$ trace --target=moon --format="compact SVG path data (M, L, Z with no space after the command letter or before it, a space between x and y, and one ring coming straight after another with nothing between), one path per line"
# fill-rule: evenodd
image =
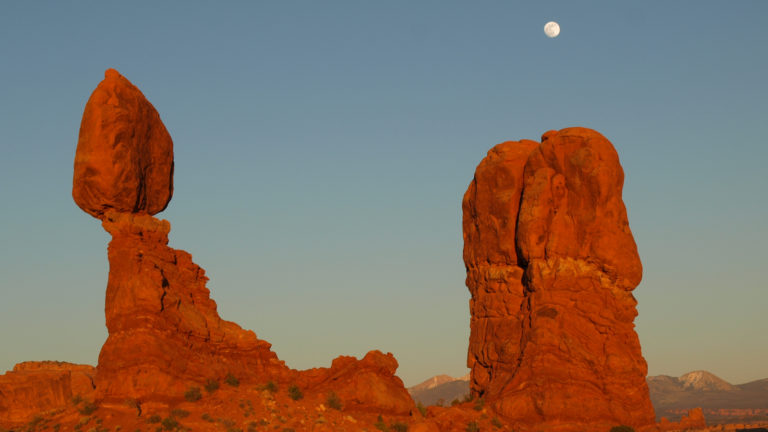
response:
M550 38L554 38L558 36L560 32L560 27L558 23L554 21L550 21L545 24L544 29L544 33Z

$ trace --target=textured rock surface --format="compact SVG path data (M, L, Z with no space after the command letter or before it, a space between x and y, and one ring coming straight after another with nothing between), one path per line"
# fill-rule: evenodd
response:
M74 166L73 197L79 207L93 216L101 219L107 209L128 212L155 214L165 209L172 196L173 186L173 147L171 138L154 107L135 86L113 69L108 69L103 80L93 92L86 105L82 119Z
M622 200L623 172L612 144L597 132L580 127L544 133L541 144L529 141L503 143L493 148L479 166L463 200L464 258L467 269L467 285L470 291L471 329L468 364L472 369L471 389L475 395L484 397L498 413L521 428L544 427L548 430L597 430L625 423L638 429L654 427L654 413L645 379L647 369L633 325L637 304L631 293L642 277L642 269Z
M415 410L415 405L403 383L395 374L398 365L397 361L391 353L384 354L379 351L371 351L359 361L353 357L343 356L334 359L330 368L318 368L300 372L298 379L313 392L322 394L332 392L336 393L339 398L344 401L344 408L353 411L362 411L398 415L407 415Z
M102 225L113 236L109 246L110 267L105 306L106 322L109 336L100 353L96 376L97 392L100 399L180 399L191 382L204 382L208 379L219 380L231 373L240 380L252 381L269 376L277 379L287 372L287 368L270 349L270 344L257 338L253 332L241 329L238 325L221 319L205 285L208 280L203 269L194 264L189 253L167 247L170 224L151 216L110 211L106 213Z
M105 303L106 323L109 335L100 353L97 368L53 362L25 363L0 378L0 428L8 427L41 430L56 425L57 430L72 430L91 420L108 429L145 430L147 417L158 416L181 422L192 430L212 430L212 421L243 430L274 423L269 428L322 431L354 431L374 428L380 414L391 416L390 422L409 422L416 406L395 371L399 365L392 355L371 350L362 360L343 356L335 359L331 367L297 371L288 368L255 333L221 318L206 286L207 276L188 253L167 247L170 224L151 215L165 208L171 196L173 167L171 141L154 109L134 86L111 69L86 106L75 165L73 196L83 210L101 219L103 228L112 235L108 250L110 270ZM210 380L222 383L220 388L191 402L184 395L192 387L202 387ZM344 407L343 412L325 406L332 391ZM295 385L304 392L304 397L295 401L286 389ZM90 402L86 407L73 403L72 397L79 394ZM234 376L240 385L223 385L228 375ZM192 414L172 419L179 411ZM217 420L206 417L215 412Z
M659 426L662 431L694 430L698 430L707 428L706 420L705 419L702 408L696 408L689 410L688 415L683 415L679 422L670 422L666 417L662 417Z
M95 370L92 366L58 362L44 361L46 362L28 362L17 364L12 371L0 376L0 422L15 423L22 422L39 413L62 408L67 406L76 394L88 399L93 397L94 388L92 380Z

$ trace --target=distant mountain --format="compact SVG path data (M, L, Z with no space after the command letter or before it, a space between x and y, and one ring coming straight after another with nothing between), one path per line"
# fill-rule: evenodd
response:
M728 392L737 390L739 389L722 379L707 371L700 370L687 373L678 378L678 380L683 386L684 390L705 391L724 391Z
M414 400L421 403L426 406L439 404L442 400L442 404L448 405L455 399L463 400L469 393L469 373L466 376L455 378L445 375L440 375L430 378L419 384L407 389Z
M760 420L768 420L768 379L759 380L739 385L733 385L711 373L706 371L695 371L683 375L678 378L664 375L647 377L651 400L655 409L657 418L666 417L674 422L689 409L697 407L703 408L706 419L711 424L755 421Z

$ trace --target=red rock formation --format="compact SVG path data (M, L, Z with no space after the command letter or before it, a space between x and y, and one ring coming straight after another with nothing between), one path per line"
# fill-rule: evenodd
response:
M672 431L695 430L706 429L707 427L706 421L701 407L689 410L687 415L683 415L679 422L670 422L666 417L662 417L659 425L662 432L663 431Z
M205 271L192 262L190 254L167 247L170 224L150 216L165 208L171 197L173 166L172 142L157 113L137 88L114 70L108 70L86 105L76 156L73 196L82 209L102 220L102 226L113 236L109 246L110 267L105 312L109 336L100 353L96 376L96 395L100 402L122 402L129 398L140 402L167 403L182 400L188 387L232 375L244 383L273 381L297 384L308 391L323 392L334 391L353 409L402 414L410 412L415 407L402 382L394 374L398 362L390 355L372 352L360 361L350 357L336 358L331 368L301 372L290 370L270 349L271 345L234 323L220 319L206 284Z
M45 362L25 362L16 365L12 371L0 376L0 422L12 424L17 423L23 423L33 416L42 412L65 407L76 394L87 399L92 399L94 391L92 379L96 370L91 366L60 362L43 361Z
M205 285L208 280L203 269L194 264L189 253L167 247L170 224L147 215L107 211L102 226L113 236L109 248L110 268L105 307L106 321L109 336L100 353L96 376L97 392L100 399L124 400L128 397L143 400L181 399L190 385L212 379L220 380L230 373L244 381L265 381L266 377L281 378L289 370L270 349L270 344L257 338L253 332L241 329L238 325L221 319Z
M334 392L343 402L344 408L348 410L373 412L378 414L407 415L414 410L415 405L403 383L395 374L398 365L397 361L391 353L384 354L379 351L370 351L360 360L347 356L341 356L333 360L330 369L318 368L300 372L298 379L314 393L327 393Z
M97 218L103 218L105 212L110 209L127 212L155 214L165 209L172 196L173 186L173 147L171 138L155 109L138 89L114 69L108 69L105 73L105 78L96 88L87 102L81 124L74 166L73 198L80 208Z
M471 329L468 366L472 368L472 393L485 398L501 416L523 429L534 426L551 430L595 430L623 424L642 429L654 427L654 413L645 379L646 369L633 323L637 304L631 292L641 279L642 269L621 197L623 172L612 144L597 132L582 127L546 132L540 145L531 141L507 142L494 147L480 164L463 200L467 285L471 293Z

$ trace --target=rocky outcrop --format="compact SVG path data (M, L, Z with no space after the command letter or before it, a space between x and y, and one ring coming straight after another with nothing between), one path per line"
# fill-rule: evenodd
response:
M73 198L83 210L102 220L102 227L113 236L108 249L110 267L105 306L106 323L109 335L100 353L95 379L96 397L100 403L122 404L128 398L136 403L169 404L183 400L186 391L193 386L201 386L209 380L220 381L231 375L242 383L287 382L313 392L335 392L353 410L407 414L415 407L402 382L394 374L398 364L392 355L373 351L360 360L350 357L338 357L331 367L301 372L289 369L271 350L268 342L258 339L255 333L221 318L206 286L207 278L203 269L193 263L190 254L168 247L169 222L152 217L167 206L172 194L173 158L172 141L158 114L137 88L111 68L91 96L85 108L75 160Z
M622 199L623 173L617 154L610 142L597 132L582 127L544 133L541 144L532 141L506 142L493 147L479 166L463 200L464 256L470 293L471 328L468 365L472 370L472 393L487 400L499 414L523 430L535 426L549 430L597 430L623 424L640 429L654 427L654 413L645 379L647 369L633 325L637 304L631 292L641 280L642 269Z
M103 218L105 212L110 209L122 212L155 214L165 209L172 196L173 186L173 146L171 138L155 109L138 89L114 69L108 69L103 80L93 92L86 105L82 119L74 166L73 198L80 208L97 218Z
M707 428L706 420L703 413L702 408L696 408L689 410L688 415L683 415L679 422L670 422L666 417L662 417L659 426L662 431L675 431L694 430L698 430Z
M414 411L415 405L400 379L394 375L399 363L391 353L384 354L379 351L375 350L367 353L361 360L348 356L341 356L334 359L330 368L317 368L299 372L297 379L313 393L326 394L334 392L343 403L345 410L371 412L378 414L407 415Z
M267 376L277 380L288 374L288 369L270 349L270 344L257 338L255 334L219 317L216 304L210 297L204 270L192 262L192 257L187 253L167 246L170 223L147 215L107 211L102 226L113 236L109 246L110 267L105 306L106 323L109 334L99 356L96 379L98 398L124 400L127 396L139 400L160 399L181 399L189 386L209 379L220 380L230 374L243 381L265 381Z
M93 378L95 371L93 366L51 361L42 362L25 362L16 365L12 371L0 376L0 422L7 423L23 423L36 414L66 407L72 400L76 396L92 400L94 391Z

